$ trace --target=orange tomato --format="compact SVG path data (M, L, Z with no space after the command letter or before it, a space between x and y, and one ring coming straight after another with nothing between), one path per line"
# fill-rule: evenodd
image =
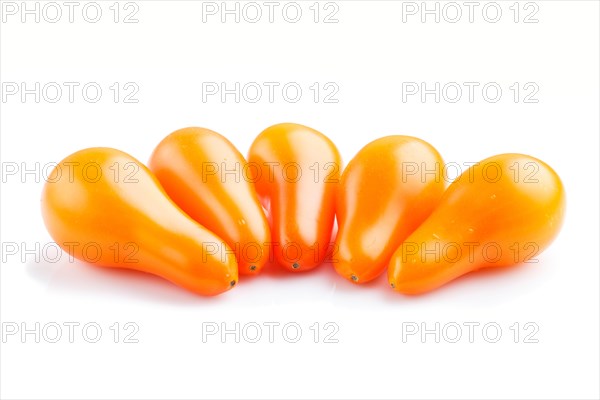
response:
M268 128L259 134L251 146L248 159L249 163L254 166L253 180L259 195L270 212L272 238L274 243L271 249L274 253L276 261L287 269L294 271L303 271L311 269L322 263L328 250L335 216L334 205L335 190L338 183L341 164L341 158L333 142L316 130L298 124L282 123Z
M51 173L42 193L42 211L44 220L49 233L61 248L77 259L107 267L126 268L148 272L160 276L194 292L205 295L216 295L233 287L238 279L237 264L230 249L221 239L192 220L170 200L156 179L146 167L130 155L111 148L90 148L72 154L59 163Z
M355 283L367 282L379 276L385 269L393 253L402 242L432 211L437 204L444 190L444 180L442 176L443 161L436 149L423 140L407 136L388 136L376 140L364 146L349 163L342 174L337 200L336 209L339 228L335 247L337 251L333 264L339 274Z
M406 294L416 294L433 290L466 273L485 267L502 267L528 261L546 248L560 231L565 211L565 195L562 183L558 176L547 164L530 156L518 154L502 154L484 160L470 167L449 186L438 206L430 216L395 252L389 264L388 277L392 288Z
M241 153L226 138L215 132L202 128L185 128L174 132L165 138L154 151L149 162L149 167L156 176L168 195L191 217L206 228L225 240L228 245L234 249L240 274L254 274L259 272L268 259L269 253L265 249L270 241L270 234L268 222L250 178L250 169Z

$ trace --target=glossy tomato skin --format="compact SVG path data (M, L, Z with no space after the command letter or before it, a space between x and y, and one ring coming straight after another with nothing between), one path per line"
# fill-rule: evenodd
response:
M178 130L166 137L154 150L149 163L150 170L154 173L169 196L192 218L206 228L225 240L235 252L240 274L257 274L269 259L268 244L270 240L270 232L268 222L253 185L247 162L239 151L225 137L208 129L191 127Z
M436 209L430 216L397 250L390 261L388 273L389 282L394 289L405 294L419 294L435 289L468 272L487 267L503 267L524 262L535 257L551 243L561 228L565 210L565 194L562 182L554 170L543 162L530 156L519 154L501 154L484 160L470 167L450 185Z
M269 127L259 134L251 146L248 159L249 163L255 167L253 177L257 191L270 214L274 258L277 263L292 271L304 271L312 269L322 263L330 247L330 241L335 215L334 204L341 166L341 159L338 151L332 141L318 131L302 125L290 123L283 123Z
M363 147L348 164L342 175L336 205L336 210L339 228L336 240L336 253L333 264L338 274L355 283L365 283L375 278L384 272L393 253L402 242L432 211L439 201L444 190L445 182L442 176L443 166L443 159L435 148L423 140L408 136L393 135L377 139Z
M221 239L192 220L170 200L156 179L146 167L133 157L118 150L107 148L89 148L72 154L59 163L52 173L42 192L42 212L45 224L51 236L62 249L79 260L106 267L126 268L148 272L162 277L180 286L202 295L215 295L230 289L238 280L237 264L231 251Z

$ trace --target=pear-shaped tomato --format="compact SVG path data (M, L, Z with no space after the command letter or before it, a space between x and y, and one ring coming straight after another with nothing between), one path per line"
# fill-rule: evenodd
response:
M206 228L225 240L230 247L234 249L240 274L254 274L260 271L269 258L268 246L270 242L270 234L267 220L251 180L250 167L240 152L225 138L219 134L208 129L191 127L175 131L165 138L155 149L150 159L149 166L169 196L191 217Z
M339 228L336 240L336 253L333 264L339 274L356 283L365 283L375 278L384 272L393 253L402 242L432 211L437 204L444 190L445 182L442 176L443 161L436 149L423 140L408 136L388 136L376 140L364 146L349 163L342 175L336 207Z
M451 184L433 213L397 250L390 261L388 273L389 282L394 289L405 294L416 294L433 290L464 274L485 267L502 267L528 261L534 258L549 245L559 232L563 220L565 208L565 194L562 183L555 171L542 161L526 155L516 154L502 154L484 160L470 167Z
M148 272L165 278L180 286L203 295L215 295L228 290L236 284L238 277L237 264L231 249L218 237L188 217L166 194L152 173L135 158L118 150L107 148L91 148L76 152L59 163L51 173L42 193L42 213L47 228L51 236L63 250L78 259L94 264L109 267L125 268Z
M258 135L250 148L248 160L253 167L253 179L259 195L269 210L273 244L272 249L277 262L292 271L303 271L311 269L322 263L330 246L330 241L335 215L334 206L335 192L338 184L341 165L341 158L333 142L320 132L302 125L290 123L282 123L268 128Z

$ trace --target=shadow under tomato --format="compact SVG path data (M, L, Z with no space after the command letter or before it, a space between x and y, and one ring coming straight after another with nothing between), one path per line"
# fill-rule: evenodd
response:
M466 274L432 291L415 295L405 295L390 290L394 296L398 297L407 302L430 302L451 301L458 304L464 303L484 307L494 304L500 304L513 301L523 295L537 289L550 276L542 269L548 269L541 263L524 263L507 266L482 268Z
M47 286L49 290L77 295L94 296L103 296L120 297L130 299L134 298L168 303L196 305L205 303L207 304L219 302L228 292L224 293L219 296L210 297L198 295L176 285L165 279L145 272L125 269L101 267L78 261L61 260L55 263L45 261L37 263L35 262L26 264L26 270L29 275Z
M26 271L30 276L48 287L49 291L57 291L71 295L114 297L190 306L222 304L244 298L239 304L269 304L273 301L282 302L300 302L308 296L312 299L320 299L354 308L372 307L382 301L402 306L411 305L448 304L486 306L508 302L534 290L552 277L553 261L548 258L544 262L496 268L486 268L469 273L433 291L418 295L404 295L390 289L386 271L372 281L362 284L355 284L337 274L331 263L324 263L311 270L302 272L292 272L274 263L266 265L258 275L240 275L238 285L230 291L214 297L208 297L197 295L162 278L141 271L101 267L78 261L63 260L57 263L43 262L26 264Z

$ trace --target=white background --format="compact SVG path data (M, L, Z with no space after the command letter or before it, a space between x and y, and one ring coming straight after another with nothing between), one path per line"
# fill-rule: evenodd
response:
M104 13L97 24L84 21L80 3L70 24L65 6L59 23L5 14L1 29L1 81L43 85L49 82L97 82L104 90L97 103L87 102L76 89L73 104L65 92L57 103L18 94L3 99L0 105L2 175L1 210L2 259L0 296L2 328L78 322L73 343L69 343L67 327L57 344L30 335L2 335L0 395L4 398L257 398L310 397L387 398L599 398L599 353L598 164L599 152L599 4L594 1L537 1L536 24L522 21L534 8L520 4L519 23L514 23L513 1L498 2L503 14L496 24L484 20L481 2L469 23L466 6L458 23L404 14L402 2L337 1L337 23L323 23L324 4L316 24L310 2L299 2L303 12L299 23L285 22L279 5L270 24L266 13L257 24L209 15L203 24L203 2L136 1L138 23L122 23L124 2L116 24L110 2L99 2ZM237 288L217 298L200 298L158 278L134 272L110 271L62 259L51 263L40 253L24 251L51 242L41 220L39 200L44 180L21 170L56 161L79 149L92 146L115 146L146 162L154 146L171 131L186 126L204 126L224 134L245 154L253 138L268 125L287 120L320 129L338 145L346 164L363 145L380 136L397 133L418 136L432 143L448 162L473 162L504 151L531 154L551 164L564 181L568 198L567 217L560 236L535 264L464 277L431 294L409 298L390 291L384 278L359 288L337 276L328 264L302 276L270 270L253 279L242 277ZM202 102L202 82L280 82L297 82L304 90L298 103L287 102L278 90L272 104L265 95L256 103L213 96ZM457 103L413 96L402 102L402 82L480 83L472 104L465 91ZM215 335L202 342L203 322L234 324L279 322L272 344L265 326L259 343ZM403 327L412 322L432 328L454 322L464 327L458 343L415 335L402 340ZM316 82L338 84L337 103L314 102L309 86ZM109 85L133 82L139 87L135 103L114 102ZM538 85L537 103L524 103L524 91L514 103L513 83ZM296 322L303 330L298 343L287 343L281 332L282 324ZM496 104L482 98L481 86L495 81L504 91ZM103 328L98 343L87 343L80 328L91 321ZM502 338L489 344L480 327L493 322L502 328ZM124 343L124 323L138 325L137 343ZM338 325L337 343L324 343L324 323ZM537 343L524 343L527 321L538 327ZM464 323L479 322L471 344ZM17 243L17 255L4 252L7 243ZM113 323L120 323L119 343L114 343ZM319 344L310 327L320 322ZM514 339L514 323L520 323L518 343ZM20 168L14 176L6 172L16 164Z

